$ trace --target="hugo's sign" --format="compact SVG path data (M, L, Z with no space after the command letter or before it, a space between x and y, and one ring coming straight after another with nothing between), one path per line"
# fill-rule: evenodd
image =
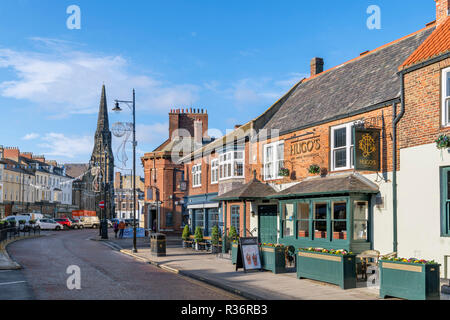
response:
M320 138L318 137L314 137L309 139L299 141L292 143L290 147L291 153L291 155L298 155L305 154L320 150L321 147L320 142Z

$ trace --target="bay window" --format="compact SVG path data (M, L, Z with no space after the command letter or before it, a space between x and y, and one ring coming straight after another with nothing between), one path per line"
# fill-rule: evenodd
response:
M231 178L244 178L244 150L238 150L236 151L229 151L222 153L219 157L219 180L223 180Z
M353 152L354 146L354 134L353 129L354 125L353 122L331 128L331 170L334 171L341 170L345 170L354 168L354 156Z
M442 82L441 80L442 88L441 93L442 99L442 125L445 126L450 126L450 68L447 68L443 70L442 75Z
M268 180L281 179L280 173L280 169L284 167L284 141L281 141L269 144L264 146L263 164L264 166L264 180Z
M192 168L193 181L192 185L193 187L197 187L201 186L201 177L202 165L200 164L196 165L195 164Z

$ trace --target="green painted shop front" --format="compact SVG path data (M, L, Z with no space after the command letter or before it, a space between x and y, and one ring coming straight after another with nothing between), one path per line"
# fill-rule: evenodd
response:
M330 249L344 249L356 253L371 249L371 234L370 230L372 218L371 205L371 194L355 194L331 195L320 195L312 197L300 197L293 199L280 199L279 204L279 216L280 234L279 243L286 245L293 245L296 249L310 247Z

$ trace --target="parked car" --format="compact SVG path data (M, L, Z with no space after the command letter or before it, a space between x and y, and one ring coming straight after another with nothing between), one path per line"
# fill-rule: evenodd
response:
M45 219L40 219L36 220L36 225L40 227L40 229L45 230L55 230L59 231L63 229L63 226L59 223L52 219L51 219L43 218Z
M71 221L71 228L74 229L83 229L84 227L81 221L79 220L81 219L70 219Z
M84 228L98 228L100 225L100 221L98 217L96 216L92 217L90 216L88 217L81 217L81 223L82 223Z
M52 219L63 226L63 228L67 229L71 228L71 221L69 219L65 218L55 218L57 219Z
M113 227L113 222L109 219L107 219L108 227L111 228Z

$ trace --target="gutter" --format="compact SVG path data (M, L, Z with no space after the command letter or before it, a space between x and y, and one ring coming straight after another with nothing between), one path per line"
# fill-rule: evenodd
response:
M397 106L395 102L393 105L393 186L392 184L393 190L393 252L398 252L397 221L398 202L397 201L397 169L398 165L397 160L397 126L399 122L403 116L405 112L405 105L404 82L404 72L400 72L399 75L401 78L401 99L400 101L401 105L401 109L399 114L397 116Z

